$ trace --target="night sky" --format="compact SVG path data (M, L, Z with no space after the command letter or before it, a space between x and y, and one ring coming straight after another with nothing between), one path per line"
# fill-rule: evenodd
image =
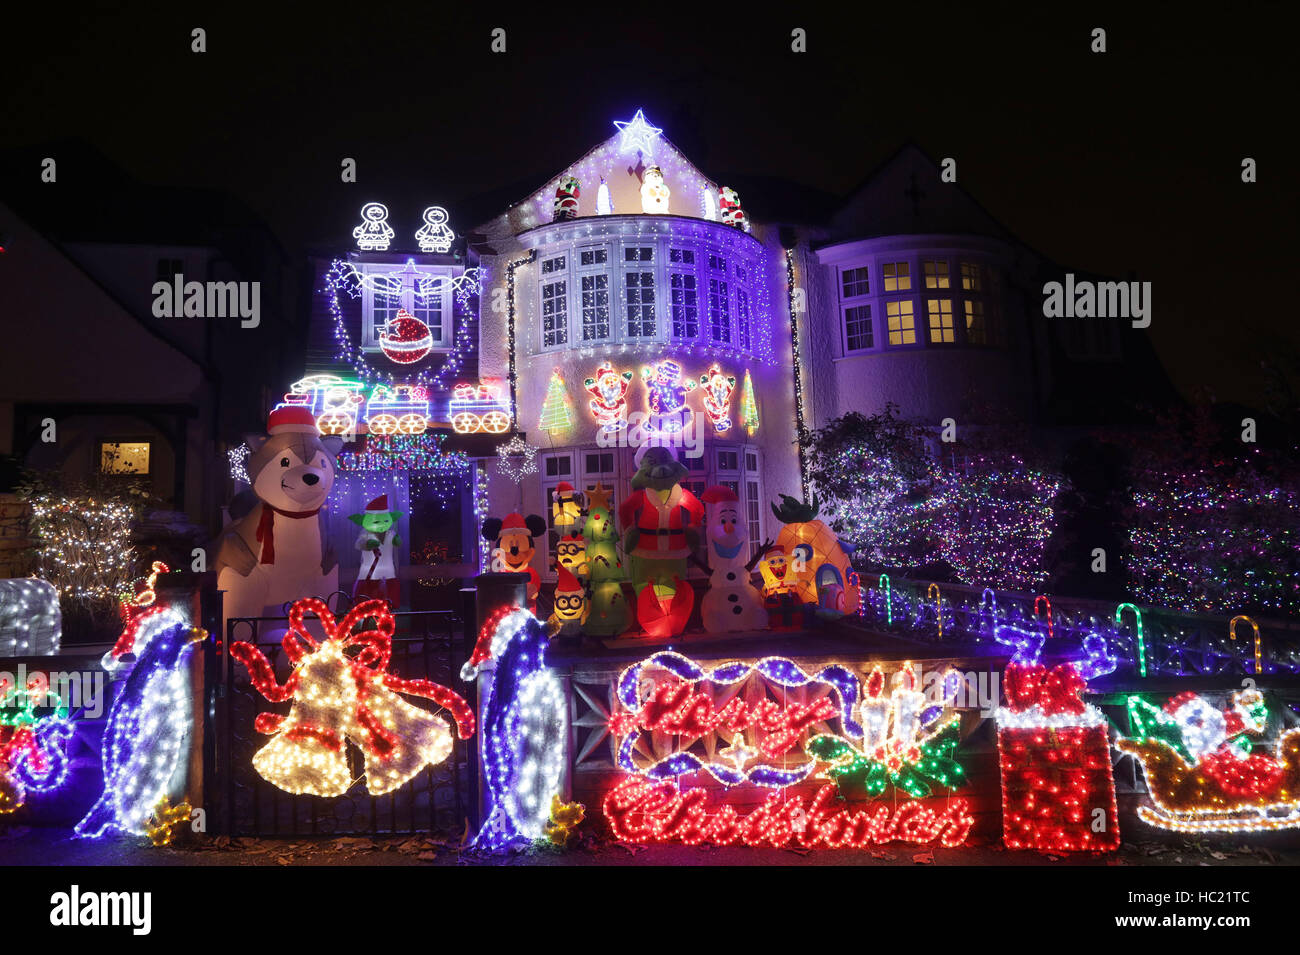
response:
M1031 8L948 12L938 5L899 4L889 13L774 16L685 5L546 6L546 16L444 12L444 4L357 4L240 15L229 10L37 15L1 38L5 68L0 150L78 137L143 182L227 190L263 217L294 256L310 245L346 244L360 203L377 198L396 208L498 195L497 212L611 134L638 106L710 176L774 177L842 196L909 138L935 157L957 157L960 184L1023 241L1066 266L1153 281L1155 343L1180 389L1210 383L1221 399L1257 401L1260 357L1300 370L1294 295L1297 196L1293 125L1297 82L1293 36L1280 5L1240 5L1203 19L1190 7L1161 4L1137 13L1091 6L1076 14ZM489 53L489 31L499 25L508 31L508 53ZM338 181L343 156L359 160L359 184ZM1109 53L1088 52L1093 26L1107 28ZM790 53L790 29L808 29L809 53ZM1240 183L1243 156L1259 161L1259 183ZM208 29L208 53L189 52L193 26Z

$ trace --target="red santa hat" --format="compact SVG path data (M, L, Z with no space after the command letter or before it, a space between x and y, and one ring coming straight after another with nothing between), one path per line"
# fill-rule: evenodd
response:
M306 433L315 434L319 433L315 417L309 408L299 405L286 405L274 409L268 417L268 434L273 435L288 433Z
M563 593L573 593L583 591L583 588L575 576L565 566L561 565L557 567L557 583L555 592L558 594Z
M522 515L516 512L508 515L503 519L501 527L501 532L516 530L529 531Z
M707 504L730 502L738 502L739 498L736 492L730 488L722 485L714 485L706 489L700 496L700 500Z
M386 513L389 511L387 495L383 494L370 501L366 506L365 511L368 513Z
M572 493L574 489L572 485L568 482L562 482L557 485L556 490L557 496L567 493Z

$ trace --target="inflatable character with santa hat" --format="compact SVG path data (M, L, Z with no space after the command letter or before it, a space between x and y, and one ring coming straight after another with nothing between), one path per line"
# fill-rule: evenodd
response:
M531 565L536 549L535 539L541 537L544 543L547 530L546 521L539 515L531 514L526 517L518 513L510 513L505 519L487 518L482 527L482 537L494 543L491 568L496 572L526 573L529 577L527 588L528 610L536 612L536 602L540 587L540 575Z
M384 599L394 606L400 603L400 582L397 576L394 553L401 544L401 539L397 534L396 523L403 513L389 510L386 494L369 501L363 513L349 515L349 519L361 527L355 547L363 552L354 595L359 599L366 597Z
M706 488L701 498L706 507L707 563L702 565L710 574L710 587L703 599L701 610L704 628L712 633L766 629L768 625L768 614L761 595L751 582L750 574L764 551L748 558L748 536L737 493L726 486L719 485Z
M565 567L559 566L557 570L557 580L554 596L553 613L546 623L549 635L574 635L580 632L587 620L590 612L585 589L579 580Z
M337 589L338 566L325 529L323 508L332 488L336 471L335 456L342 442L338 437L321 438L312 410L302 406L286 406L275 409L268 418L268 435L248 438L251 453L245 464L252 490L236 497L230 508L234 520L225 530L219 542L215 564L219 589L225 592L223 603L225 619L262 616L265 611L308 596L326 597Z

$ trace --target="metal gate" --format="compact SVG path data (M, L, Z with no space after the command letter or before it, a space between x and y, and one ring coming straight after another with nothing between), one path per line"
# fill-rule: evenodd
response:
M382 796L371 796L363 786L360 753L349 745L347 755L357 781L343 797L293 795L263 780L253 767L252 757L269 739L254 729L254 720L260 712L288 713L290 703L270 703L251 685L247 670L224 650L237 640L251 643L265 654L282 683L289 673L289 662L280 641L288 626L288 617L235 618L229 621L224 645L208 644L208 705L206 709L207 768L204 788L207 805L218 807L219 831L232 836L376 835L421 833L460 834L477 816L477 738L462 742L453 731L453 753L441 764L423 770L398 790ZM455 676L468 654L462 617L448 611L397 612L389 672L405 678L424 678L456 690L474 707L473 691ZM435 707L430 701L417 701L417 705Z

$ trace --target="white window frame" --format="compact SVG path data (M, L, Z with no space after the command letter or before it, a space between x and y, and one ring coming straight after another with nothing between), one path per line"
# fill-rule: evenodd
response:
M442 320L440 329L430 329L439 333L433 340L433 352L450 352L454 338L454 327L455 319L450 281L443 281L440 298ZM377 328L374 322L375 292L368 282L362 282L362 314L361 347L363 352L376 353L381 351ZM361 266L361 273L366 276L409 271L409 263L366 263ZM419 273L450 279L454 273L454 267L414 265L414 269ZM410 285L404 285L398 306L417 316L414 288Z
M570 259L575 276L570 312L571 320L570 346L587 347L612 344L618 341L618 289L611 286L614 273L610 261L611 249L608 243L573 245ZM604 274L606 281L606 322L609 332L606 337L588 339L584 337L586 327L584 311L582 282L584 278L593 278ZM596 262L589 265L582 264L582 253L603 251L606 258L604 262Z

